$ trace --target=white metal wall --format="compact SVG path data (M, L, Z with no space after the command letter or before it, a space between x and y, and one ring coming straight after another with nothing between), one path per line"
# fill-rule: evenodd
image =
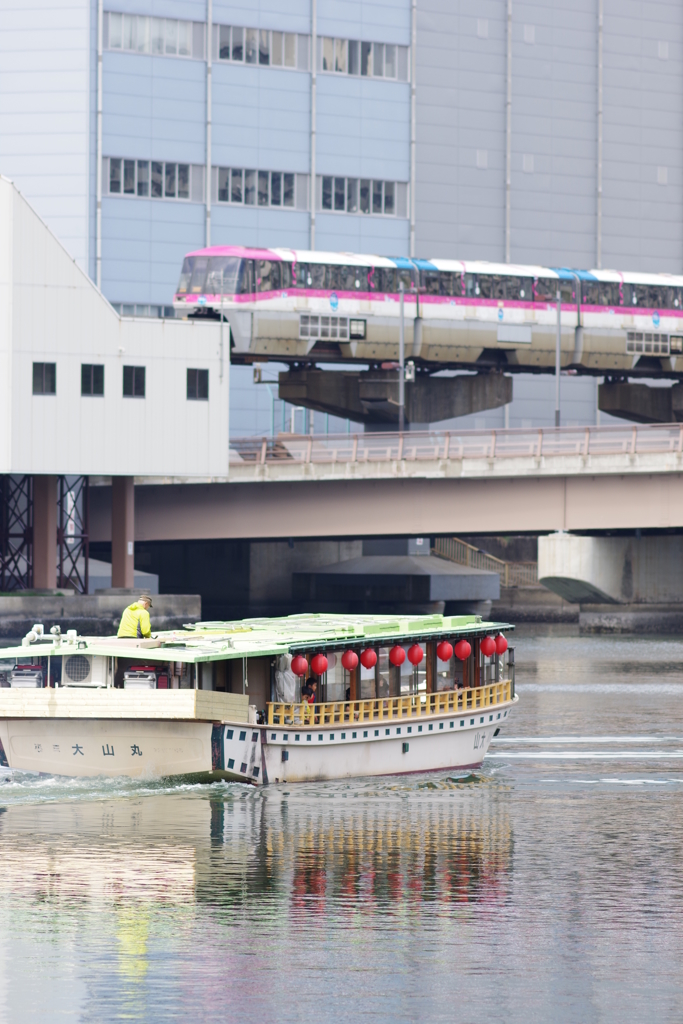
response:
M0 178L0 212L4 229L0 236L0 368L5 369L0 381L0 472L209 477L227 473L228 457L229 334L226 328L222 381L220 363L220 326L189 321L121 319L8 180ZM81 397L81 363L99 363L105 366L105 397ZM32 395L32 362L56 362L56 395ZM123 398L123 365L146 366L146 397ZM209 369L209 401L189 401L186 396L186 369Z

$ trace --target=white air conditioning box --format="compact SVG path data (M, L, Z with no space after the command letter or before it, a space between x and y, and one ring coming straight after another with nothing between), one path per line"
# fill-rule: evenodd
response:
M62 686L79 687L105 687L112 684L110 677L110 659L105 656L74 653L63 657L62 672Z

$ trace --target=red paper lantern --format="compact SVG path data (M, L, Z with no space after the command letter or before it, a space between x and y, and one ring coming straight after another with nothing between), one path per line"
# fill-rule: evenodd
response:
M373 649L366 649L361 652L360 659L362 665L367 669L373 668L377 662L377 652Z
M496 647L496 642L492 637L486 636L481 641L480 647L481 651L486 657L490 657L495 653Z
M409 649L407 653L408 659L415 667L422 661L424 652L419 644L414 644Z
M503 634L498 634L495 639L496 652L501 655L507 650L508 644L507 640Z
M319 653L311 659L311 668L316 675L320 676L326 672L328 668L328 659L323 654Z
M437 656L440 660L445 662L450 660L453 655L453 647L450 642L443 640L437 646L436 650Z
M291 668L295 675L300 676L304 676L308 669L308 663L305 657L301 655L297 655L292 658Z
M455 655L459 660L464 661L470 656L472 648L469 642L464 639L462 639L456 643L454 650Z
M352 650L346 650L342 656L341 661L343 668L350 672L357 667L359 660L357 653Z
M404 663L406 657L406 653L403 647L399 645L395 645L389 652L389 659L391 664L398 667Z

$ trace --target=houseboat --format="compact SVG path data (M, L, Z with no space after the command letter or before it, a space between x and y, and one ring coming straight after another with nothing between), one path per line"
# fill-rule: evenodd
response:
M517 699L514 684L514 650L507 643L508 624L483 622L479 616L416 615L410 618L388 615L348 616L319 614L225 622L200 622L144 640L86 637L37 624L18 646L0 651L0 764L6 769L76 777L98 776L222 778L259 785L480 767L492 738L506 722Z

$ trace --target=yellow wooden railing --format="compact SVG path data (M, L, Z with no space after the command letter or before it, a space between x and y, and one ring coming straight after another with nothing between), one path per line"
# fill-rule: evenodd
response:
M420 692L398 697L364 699L353 701L318 703L268 703L268 724L311 726L352 722L364 722L413 718L468 711L500 704L511 700L513 695L511 679L474 688L445 691L428 694Z

